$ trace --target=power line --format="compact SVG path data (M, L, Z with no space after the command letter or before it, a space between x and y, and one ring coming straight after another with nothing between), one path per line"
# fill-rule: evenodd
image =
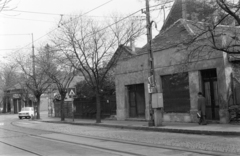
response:
M21 12L25 13L38 14L49 15L53 15L57 16L62 15L66 16L68 14L59 14L53 13L39 12L30 11L18 10L10 10L8 11ZM69 14L68 16L70 16Z
M96 32L94 34L98 33L98 32L103 31L103 30L109 28L107 27L111 27L111 26L116 24L128 18L141 11L143 10L141 9L139 10L138 10L135 12L117 21L113 23L112 24L105 27L101 29ZM167 4L172 2L173 1L170 1L163 3L152 6L151 6L148 8L155 7L161 5ZM93 33L91 34L92 35L93 35ZM141 15L140 17L142 17Z
M27 11L17 10L12 10L10 11L20 12L29 13L38 14L49 15L64 16L71 16L73 15L67 14L56 14L52 13L38 12ZM95 16L91 15L93 16L87 16L90 17L100 18L107 17L112 17L110 16ZM5 18L7 18L6 16Z
M19 50L17 48L15 49L0 49L0 51L8 51ZM21 48L24 49L31 49L29 48Z
M21 36L32 35L29 33L26 33L22 34L0 34L0 36Z
M70 21L63 24L64 25L66 25L68 23L72 22L72 21L81 17L99 8L111 2L112 1L114 0L111 0L107 2L102 4L99 6L90 10L87 12L75 18ZM44 35L33 41L34 42L35 42L46 36L57 29L58 29L58 27L54 29Z
M116 24L128 18L141 11L141 9L137 11L119 20L101 29L96 32L95 33L95 34L108 28L108 27L112 27L111 26ZM90 34L93 35L93 34L94 33Z
M70 21L63 24L61 25L65 25L73 21L74 20L75 20L95 10L111 2L112 1L114 0L109 0L111 1L106 1L108 2L104 3L97 7L92 9L85 13L75 18ZM116 22L114 22L114 23L103 28L96 32L95 33L102 31L105 29L106 29L111 26L120 22L130 17L139 12L143 10L144 9L141 9L121 19ZM33 43L36 42L37 41L51 33L57 29L59 28L55 28L44 35L40 37L33 41ZM166 3L171 3L172 1L164 3L162 3L157 5L151 6L150 7L150 8L155 7L161 5L168 4ZM33 44L31 43L28 44L22 48L17 51L19 51L25 48L31 44ZM91 35L93 35L92 33Z
M23 20L34 21L45 22L49 22L53 23L53 21L42 20L30 19L21 18L7 17L0 17L2 18L6 18L18 20Z
M96 7L81 15L75 18L76 19L81 17L99 8L111 2L112 1L114 0L109 0L111 1L107 1L107 2L100 5ZM56 28L51 31L42 36L37 39L33 41L33 43L37 41L46 36L50 33L56 30L57 29L59 28ZM17 52L23 49L32 44L32 43L30 43L25 46L16 51ZM66 22L65 24L67 24Z

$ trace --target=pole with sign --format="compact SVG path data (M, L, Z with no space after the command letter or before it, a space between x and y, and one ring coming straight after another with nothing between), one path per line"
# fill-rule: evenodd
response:
M76 110L76 107L74 105L74 97L76 94L76 88L69 88L67 89L68 95L71 99L72 103L72 117L74 123L74 114Z

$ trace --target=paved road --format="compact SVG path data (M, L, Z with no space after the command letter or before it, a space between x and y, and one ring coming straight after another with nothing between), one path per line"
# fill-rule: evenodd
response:
M125 130L109 128L84 126L80 126L61 124L44 123L37 121L22 120L7 118L8 121L14 121L12 125L5 121L7 124L0 126L0 140L11 144L15 143L14 146L18 146L20 145L30 151L40 153L39 155L52 155L57 154L68 155L72 152L71 154L84 155L159 155L200 155L227 155L240 154L240 137L230 136L214 136L192 135L168 133L151 132L131 130ZM1 129L1 128L5 128L17 131L29 133L33 135L21 134L15 132L11 132ZM5 151L15 151L10 149L13 148L19 152L16 148L0 144L0 147L4 147ZM43 149L47 151L44 154ZM84 154L80 152L85 151ZM23 126L27 128L22 128Z
M18 119L14 119L11 115L5 116L7 117L0 116L0 155L5 156L34 156L39 155L37 156L52 155L65 156L69 155L74 156L74 155L93 156L112 156L129 155L128 153L124 153L97 148L84 146L83 144L67 142L66 137L62 134L57 134L53 132L43 130L29 129L18 127L11 124L13 122L19 121ZM23 120L19 122L26 125L28 120ZM63 140L56 140L60 138ZM87 141L87 139L84 140Z

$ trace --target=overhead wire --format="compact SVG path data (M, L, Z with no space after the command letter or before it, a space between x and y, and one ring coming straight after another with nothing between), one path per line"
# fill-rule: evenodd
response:
M105 29L106 29L111 26L120 22L128 18L141 11L143 11L143 9L139 9L141 10L138 10L123 18L105 27L101 29L94 33L97 33L104 30ZM65 25L73 21L74 20L79 18L99 8L111 2L112 1L114 0L109 0L111 1L107 1L107 2L102 4L99 6L92 9L81 15L80 15L77 17L73 19L72 20L65 23L62 25ZM33 43L39 40L44 37L51 33L57 29L58 29L58 27L50 31L44 35L34 40ZM160 6L158 5L163 5L169 3L173 2L171 1L167 2L166 2L163 4L163 3L152 6L150 6L150 8L153 7ZM32 44L32 43L30 43L25 46L16 51L17 52L23 49Z
M23 20L32 21L45 22L49 22L53 23L54 21L41 20L33 19L20 18L8 17L0 17L2 18L6 18L19 20Z
M35 40L32 40L34 41L30 43L21 48L14 52L17 52L25 48L30 45L31 45L35 42L46 36L57 29L58 29L58 27L54 29L42 36ZM76 18L80 18L80 17L85 15L103 6L111 2L112 1L114 0L109 0L111 1L108 1L90 10Z
M92 9L81 15L80 15L77 17L68 22L64 23L63 25L67 24L73 21L74 20L79 18L97 9L111 2L112 1L114 0L109 0L111 1L107 1L107 2L102 4L99 6ZM33 41L33 43L37 41L51 33L57 29L58 29L58 27L50 31L44 35Z
M31 35L30 33L26 33L22 34L0 34L0 36L18 36Z
M12 10L10 11L16 12L20 12L27 13L36 14L49 15L53 15L57 16L62 15L67 16L65 15L69 16L71 15L63 14L52 13L40 12L29 11L19 10Z
M0 49L0 51L7 51L18 50L18 48L14 48L16 49ZM29 48L22 48L25 49L31 49Z

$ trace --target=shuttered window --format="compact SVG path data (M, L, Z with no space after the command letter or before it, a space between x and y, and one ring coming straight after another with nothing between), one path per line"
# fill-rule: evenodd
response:
M185 113L190 111L190 103L189 86L189 82L188 73L178 73L180 74L175 74L163 76L161 77L162 81L163 96L164 106L164 111L166 112Z

